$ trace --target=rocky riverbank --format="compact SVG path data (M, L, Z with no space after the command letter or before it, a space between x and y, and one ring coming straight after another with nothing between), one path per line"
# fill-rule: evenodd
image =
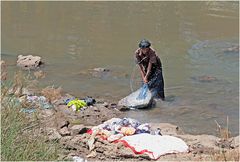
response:
M37 119L38 122L37 127L33 126L23 129L23 133L27 134L30 128L34 128L34 132L36 136L41 135L46 137L46 142L52 141L57 143L60 147L58 151L58 160L72 160L74 159L92 161L98 160L111 161L115 160L120 161L139 161L152 160L144 154L136 154L122 143L109 142L96 135L93 139L91 135L86 132L92 128L112 118L121 118L125 117L125 113L114 103L102 99L96 98L96 103L90 105L78 111L73 111L66 103L66 99L76 97L62 92L61 89L56 89L52 87L48 87L44 89L37 88L29 84L25 87L18 77L15 77L15 82L10 89L2 88L2 95L4 92L4 97L2 96L2 102L7 102L10 96L14 98L20 102L24 114L29 118L29 122ZM239 161L239 136L235 137L229 137L227 132L222 132L223 136L221 138L210 135L195 135L185 134L180 127L169 123L149 123L152 129L161 129L161 135L167 135L174 136L179 138L186 142L189 148L188 153L168 154L164 155L159 158L158 161L171 161L176 160L183 161L187 160L192 161L208 160L212 161L221 160L234 160ZM94 147L90 148L89 141L93 141ZM39 104L33 103L35 104L29 103L29 99L32 102L39 102ZM32 84L36 82L31 80Z
M53 109L39 110L38 112L42 125L40 129L42 133L48 136L48 140L57 141L61 147L61 151L58 160L69 160L79 157L77 158L85 159L89 161L101 160L108 161L118 160L119 161L137 161L150 160L149 157L143 154L135 154L130 148L126 147L121 143L108 142L108 141L96 136L94 140L94 149L90 150L89 147L89 141L91 140L91 136L86 132L94 126L101 124L107 120L116 117L120 118L124 117L124 113L120 111L112 104L102 101L97 101L97 103L92 106L87 107L86 109L78 112L74 112L65 105L58 103ZM178 126L167 123L149 123L153 129L160 128L162 135L171 135L183 139L189 147L189 153L169 154L162 156L158 159L159 161L164 160L164 161L171 160L186 160L190 161L195 160L224 160L225 157L228 160L239 160L239 136L226 139L227 138L220 138L210 135L195 135L185 134Z

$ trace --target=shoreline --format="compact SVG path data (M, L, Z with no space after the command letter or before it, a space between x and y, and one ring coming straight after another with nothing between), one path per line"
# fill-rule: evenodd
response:
M34 94L43 95L53 106L49 108L37 107L35 113L24 113L25 116L31 120L37 120L39 124L38 127L29 128L34 132L34 136L43 136L47 138L46 143L51 142L56 142L60 147L57 161L58 160L71 160L76 157L90 161L102 160L107 161L139 161L150 160L143 153L142 155L136 154L122 144L118 143L112 143L97 137L95 139L95 146L94 150L89 150L88 143L91 137L86 131L94 126L101 124L106 121L113 118L121 118L125 117L123 112L119 110L114 102L100 98L96 99L96 103L79 112L74 112L65 104L64 100L67 98L75 97L62 92L62 90L58 88L49 87L39 90L39 87L31 87L27 83L28 87L23 87L23 83L19 83L21 77L17 76L20 78L15 79L16 84L14 83L12 88L14 88L12 97L18 100L22 97ZM201 134L203 135L195 135L184 133L179 126L168 123L149 123L152 129L161 128L161 135L168 135L180 138L181 139L186 142L189 148L189 152L187 153L167 154L160 157L157 161L180 160L180 161L207 160L215 161L216 160L239 160L239 135L235 137L228 137L228 131L222 129L222 136L221 138L211 135ZM23 134L28 133L29 129L23 131ZM2 98L6 97L11 99L8 94ZM13 89L9 88L6 93ZM31 79L30 83L34 83ZM6 100L2 100L3 104ZM33 117L37 115L37 119Z
M48 136L50 140L57 140L62 147L63 153L59 156L59 160L70 160L74 157L78 157L90 161L120 161L141 161L150 160L144 155L139 155L135 154L128 148L120 144L111 143L98 137L95 140L96 148L91 152L88 147L88 142L91 137L89 134L83 133L78 133L85 129L89 129L102 123L105 121L115 117L119 118L124 117L124 113L114 108L111 108L111 104L102 101L80 112L72 112L64 105L59 105L53 108L55 110L41 110L41 120L48 123L55 123L45 128L47 134L52 131L55 133ZM168 123L149 123L153 129L160 128L162 135L168 135L180 138L181 139L186 142L189 147L189 152L187 153L169 154L161 156L157 161L167 161L178 160L182 161L203 160L217 160L222 158L225 156L230 159L239 159L239 136L226 138L221 138L211 135L204 134L198 135L187 134L182 131L183 130L176 125ZM68 125L63 126L68 122Z

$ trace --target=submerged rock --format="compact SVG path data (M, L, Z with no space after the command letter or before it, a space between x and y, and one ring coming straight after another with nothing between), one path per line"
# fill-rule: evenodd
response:
M103 68L94 68L93 70L97 72L107 72L111 70L104 68Z
M211 82L218 81L218 79L216 77L208 75L204 75L202 76L192 77L190 78L196 81L201 82L203 83L206 82L210 83Z

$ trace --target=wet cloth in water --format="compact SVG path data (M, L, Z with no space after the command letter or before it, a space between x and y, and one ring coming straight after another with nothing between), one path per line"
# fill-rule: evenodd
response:
M147 91L149 90L148 85L149 84L143 84L143 85L140 90L140 92L137 98L137 100L141 100L146 98L147 96Z

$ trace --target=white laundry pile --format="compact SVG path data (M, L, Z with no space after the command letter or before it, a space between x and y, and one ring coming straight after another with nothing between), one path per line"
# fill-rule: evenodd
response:
M118 141L121 142L123 142L126 146L131 148L136 154L141 154L145 153L152 159L157 159L161 156L170 153L181 153L188 152L188 147L184 141L182 139L175 137L167 135L160 136L158 135L153 135L146 133L141 133L143 134L138 134L130 136L126 136L122 138Z

